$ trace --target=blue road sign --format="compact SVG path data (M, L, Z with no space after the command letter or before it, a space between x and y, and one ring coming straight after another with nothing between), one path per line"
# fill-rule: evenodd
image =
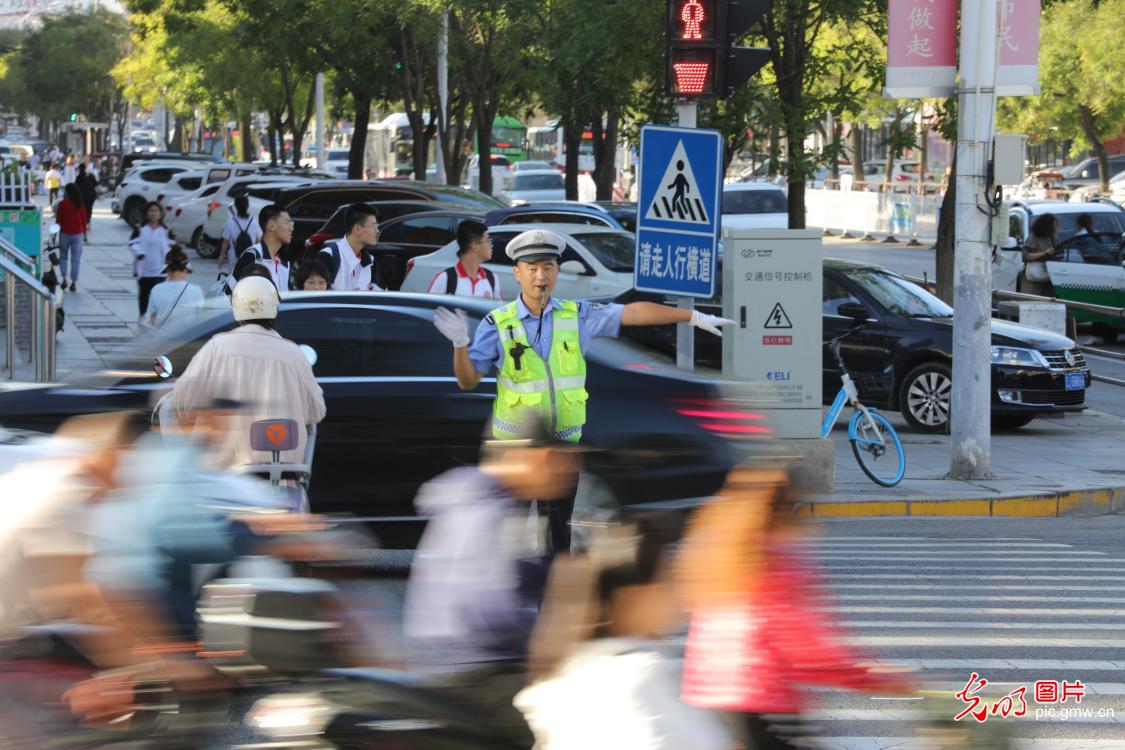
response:
M707 298L714 296L720 225L723 141L718 131L649 125L642 128L638 177L638 211L634 284L637 290L684 296Z

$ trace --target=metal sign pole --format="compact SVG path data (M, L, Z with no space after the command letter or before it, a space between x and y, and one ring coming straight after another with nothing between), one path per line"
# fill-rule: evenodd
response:
M680 322L677 326L677 368L692 371L695 363L694 352L694 328L689 324ZM695 128L697 121L697 104L691 100L680 100L677 105L678 125L685 128ZM677 308L694 311L694 297L680 297L677 302Z

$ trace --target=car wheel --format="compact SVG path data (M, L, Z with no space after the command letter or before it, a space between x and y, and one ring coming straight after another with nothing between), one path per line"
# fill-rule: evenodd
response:
M146 217L146 204L142 199L134 198L126 202L122 212L122 217L131 227L139 227L144 224Z
M900 384L899 397L899 406L904 419L913 430L928 433L937 433L949 431L951 385L951 369L947 364L939 362L929 362L920 365L911 370Z
M199 245L202 234L202 227L199 227L194 231L192 235L189 243L191 247L195 248L199 248Z
M1036 414L993 414L991 420L993 430L1013 430L1018 429L1030 423L1036 418Z
M213 259L219 256L219 244L213 241L201 232L196 245L197 252L200 257L206 259Z

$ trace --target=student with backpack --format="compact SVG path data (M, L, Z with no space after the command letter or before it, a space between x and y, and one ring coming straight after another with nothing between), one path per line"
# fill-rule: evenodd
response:
M374 208L364 203L357 203L349 206L345 214L346 233L343 238L329 242L321 250L316 258L327 266L332 276L332 289L336 291L383 291L381 281L371 249L375 246L379 235L377 214Z
M463 220L457 229L458 254L459 259L456 265L447 268L435 275L428 290L430 294L449 294L477 297L501 301L500 286L494 273L482 265L492 259L493 249L487 226L475 220Z
M249 212L249 198L244 194L236 197L234 201L234 210L229 216L226 224L223 230L219 255L220 263L220 270L228 266L233 269L238 260L247 249L261 241L262 233L260 226L254 221Z
M271 204L261 209L257 220L261 231L261 241L252 245L240 254L234 268L233 279L241 279L246 268L255 264L261 264L268 269L272 280L279 291L289 290L290 276L290 263L282 254L292 239L293 225L288 213L277 204Z

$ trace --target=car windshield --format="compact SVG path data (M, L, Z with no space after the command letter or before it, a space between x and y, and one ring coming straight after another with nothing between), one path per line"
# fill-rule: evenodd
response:
M722 192L722 214L753 214L786 213L788 209L785 195L779 190L732 190Z
M882 306L893 314L908 317L952 317L953 309L944 302L921 287L898 275L876 269L859 268L845 271L846 276L861 287Z
M541 169L543 170L552 169L551 165L546 162L538 161L524 161L526 162L517 163L516 166L517 170L537 170Z
M634 271L635 247L635 238L633 234L615 233L590 233L577 237L607 269L616 272L630 272Z
M1125 212L1112 211L1110 212L1089 212L1096 233L1125 234ZM1080 213L1057 213L1056 215L1059 225L1057 235L1060 241L1072 237L1076 231L1076 220Z
M512 190L564 190L564 181L562 175L556 174L517 174L513 181Z
M347 149L329 149L326 153L326 159L334 161L348 160L350 151Z

